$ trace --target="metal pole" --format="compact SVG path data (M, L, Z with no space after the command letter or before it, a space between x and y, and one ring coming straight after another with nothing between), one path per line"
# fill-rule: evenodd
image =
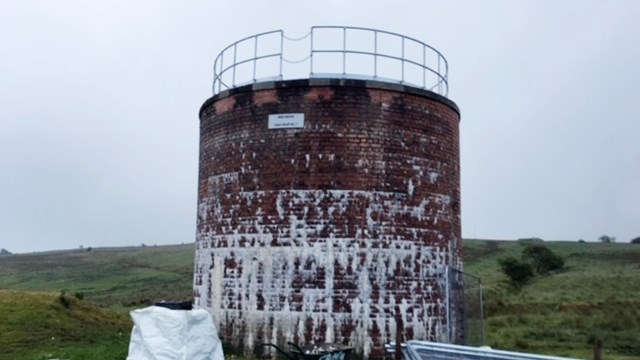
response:
M378 30L374 31L374 79L378 78L377 77L377 38Z
M283 54L284 34L283 32L279 33L281 34L280 55L279 71L280 79L284 78L283 77L283 70L282 72L283 66Z
M258 36L255 36L254 47L254 53L253 76L253 81L255 84L256 80L256 74L257 58L258 40Z
M221 90L222 79L221 78L223 74L222 73L222 72L224 68L224 52L222 52L222 55L220 59L221 59L220 64L220 70L218 88L218 92L222 91Z
M426 88L426 46L423 45L423 83L423 89Z
M441 75L441 58L439 54L437 58L438 60L438 77L439 75L438 84L438 91L441 95L442 93L442 79L440 73Z
M445 72L444 79L445 85L444 83L445 89L445 96L448 96L448 64L445 59L444 63L445 65Z
M485 344L484 325L484 321L483 302L483 291L482 284L481 281L479 285L480 291L480 313L481 333L481 344L483 345Z
M346 28L343 28L343 77L346 73Z
M311 30L310 41L310 56L309 54L310 60L310 77L313 77L313 38L314 30L313 26Z
M446 285L445 289L446 297L446 308L447 328L447 332L448 342L451 343L451 323L450 300L450 295L451 297L449 281L450 272L450 268L448 265L446 268L445 277Z
M401 64L401 83L404 84L404 74L405 56L405 37L402 37L401 45L402 47L401 53L402 51L401 59L402 57Z
M403 323L399 305L396 305L395 309L396 315L395 313L396 327L396 334L395 345L394 360L402 360L402 353L403 331Z
M216 65L218 65L218 59L215 59L217 60L213 62L213 83L211 86L211 91L214 95L216 92L216 80L218 79L218 75L216 72Z
M235 82L236 68L235 64L237 63L237 43L235 43L234 46L234 57L233 64L234 64L232 72L232 87L235 87Z

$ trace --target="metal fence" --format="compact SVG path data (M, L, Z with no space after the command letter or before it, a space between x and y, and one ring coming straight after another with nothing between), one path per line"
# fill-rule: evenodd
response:
M307 34L298 38L287 37L282 30L266 32L247 37L235 42L223 49L215 59L213 89L214 94L235 87L256 82L308 78L334 78L367 79L404 84L432 91L444 96L448 96L448 63L442 54L434 48L416 39L395 33L369 28L337 26L314 26Z
M484 327L482 303L482 286L480 278L463 272L452 267L448 267L446 276L447 286L447 312L449 328L449 343L455 343L474 346L480 346L484 345Z

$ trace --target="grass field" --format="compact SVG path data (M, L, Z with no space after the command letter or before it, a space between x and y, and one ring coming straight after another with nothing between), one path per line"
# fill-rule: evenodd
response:
M192 293L193 244L155 247L100 248L0 256L0 360L9 359L125 359L131 327L127 310L146 306L155 301L191 299ZM485 343L495 348L591 359L594 337L603 339L606 360L640 359L640 245L566 242L548 242L542 243L566 259L565 269L553 274L537 277L529 284L519 289L512 287L498 269L497 260L505 256L519 256L526 243L521 241L464 240L465 272L482 277L484 295ZM66 308L60 298L63 289L68 303Z
M506 256L519 256L527 242L467 241L465 243L465 270L482 278L484 290L484 306L486 341L492 347L558 355L592 358L593 338L597 337L603 340L606 359L640 359L640 246L628 244L602 244L570 242L545 242L546 246L565 259L565 268L554 274L536 277L531 283L520 289L508 285L507 278L498 270L497 259Z
M66 359L88 359L121 360L126 358L131 327L130 320L125 313L102 309L85 301L81 301L72 296L66 296L65 306L60 300L60 294L50 293L0 290L0 360L38 360L55 358Z
M183 245L155 247L100 248L49 252L15 255L0 257L0 289L7 289L37 291L52 291L56 292L66 289L70 292L83 292L86 299L99 305L112 307L116 306L127 307L150 304L155 301L190 299L192 295L192 282L194 245Z

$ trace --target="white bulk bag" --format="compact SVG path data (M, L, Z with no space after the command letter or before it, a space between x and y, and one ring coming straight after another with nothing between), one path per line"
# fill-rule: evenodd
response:
M188 310L173 310L156 306L132 311L131 316L134 324L131 336L127 360L224 360L221 342L211 316L208 312L202 309Z

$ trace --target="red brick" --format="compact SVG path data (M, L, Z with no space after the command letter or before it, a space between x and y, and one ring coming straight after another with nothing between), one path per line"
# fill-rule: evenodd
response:
M447 340L447 314L443 279L445 266L461 267L458 109L452 101L427 91L371 82L337 80L325 85L311 85L309 80L275 82L273 87L254 90L249 86L230 90L207 101L201 111L200 164L196 255L194 285L195 306L210 309L223 337L250 350L263 341L284 345L287 341L344 343L356 347L356 351L374 359L382 355L384 343L395 340L395 308L401 308L405 335L436 341ZM281 113L304 113L305 121L303 129L267 129L268 115Z

